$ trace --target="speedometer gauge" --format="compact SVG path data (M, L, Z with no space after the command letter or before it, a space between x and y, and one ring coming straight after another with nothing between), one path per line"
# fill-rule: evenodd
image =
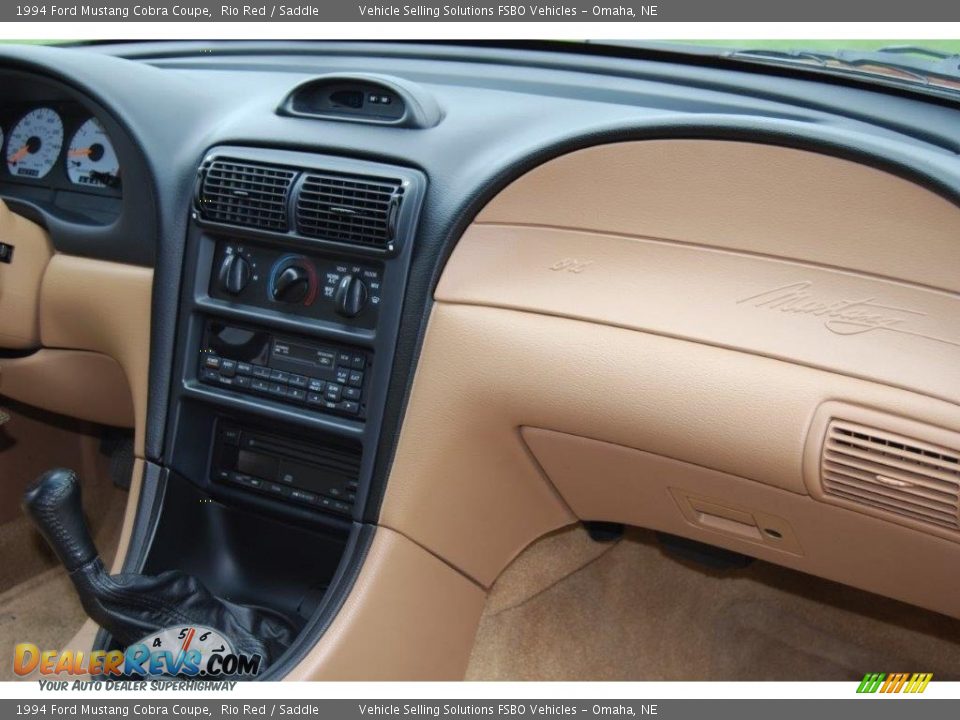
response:
M13 129L7 142L6 159L9 172L14 176L37 179L45 177L54 166L60 154L63 142L63 123L58 113L49 108L37 108L22 118Z
M71 182L81 185L99 187L116 187L119 183L119 162L115 151L100 121L95 118L90 118L77 130L69 144L66 161L67 174Z

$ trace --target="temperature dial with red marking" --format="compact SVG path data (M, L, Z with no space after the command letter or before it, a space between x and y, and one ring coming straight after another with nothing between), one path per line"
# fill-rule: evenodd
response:
M274 265L268 287L268 292L271 300L289 304L302 304L309 307L316 299L318 288L317 274L312 262L303 256L289 255L283 257Z

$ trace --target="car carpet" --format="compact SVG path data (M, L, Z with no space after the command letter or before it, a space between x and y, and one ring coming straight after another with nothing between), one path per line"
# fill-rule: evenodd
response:
M664 554L648 531L630 530L622 541L606 545L594 543L579 525L543 538L524 551L497 580L487 601L466 675L473 680L812 680L859 681L866 672L933 672L936 679L960 679L960 621L759 560L744 569L719 572L686 563Z
M0 663L0 682L19 679L13 669L14 648L17 643L28 642L35 644L41 650L61 650L82 625L86 617L65 571L60 568L52 568L21 583L0 595L0 654L5 660ZM35 672L24 679L35 680L42 676Z

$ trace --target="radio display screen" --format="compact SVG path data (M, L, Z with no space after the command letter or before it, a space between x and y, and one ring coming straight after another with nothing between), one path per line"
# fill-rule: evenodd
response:
M273 339L271 351L271 359L294 361L308 364L312 366L326 369L334 366L336 356L333 351L325 348L278 339Z

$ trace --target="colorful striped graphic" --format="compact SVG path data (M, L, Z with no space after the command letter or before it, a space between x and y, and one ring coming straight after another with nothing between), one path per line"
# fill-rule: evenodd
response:
M862 680L856 693L923 693L933 677L933 673L867 673Z

